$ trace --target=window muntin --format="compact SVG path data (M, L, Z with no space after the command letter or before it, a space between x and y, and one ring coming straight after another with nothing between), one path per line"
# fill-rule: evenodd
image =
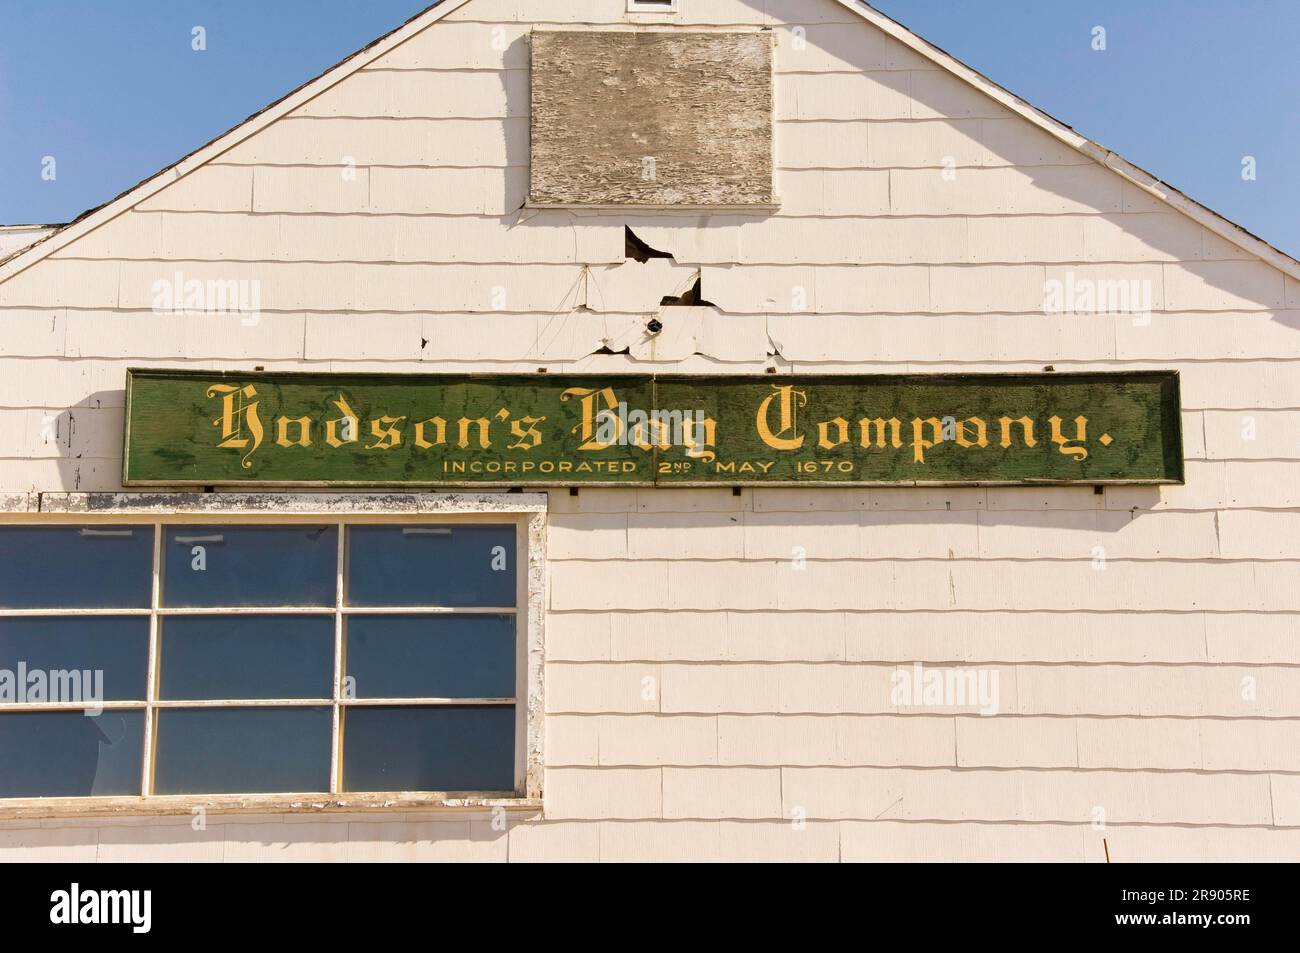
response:
M0 699L0 761L13 769L0 798L239 794L414 793L515 795L523 784L519 745L523 706L515 704L523 634L516 562L518 524L461 522L199 523L114 526L120 536L85 535L78 526L0 526L0 553L22 545L75 554L90 539L147 540L148 596L143 607L128 604L110 587L94 586L100 606L86 607L76 589L60 603L0 609L0 669L25 653L78 668L103 668L103 695L100 701ZM329 594L321 595L321 547L329 545ZM19 589L9 580L11 561L0 563L0 593ZM91 629L118 637L89 651ZM283 602L272 601L278 577L286 580ZM42 631L57 635L47 647L38 641ZM356 592L365 604L348 605L347 593ZM128 585L140 585L128 572L117 574ZM56 537L49 547L38 537L47 531ZM97 706L106 709L96 718L82 713Z

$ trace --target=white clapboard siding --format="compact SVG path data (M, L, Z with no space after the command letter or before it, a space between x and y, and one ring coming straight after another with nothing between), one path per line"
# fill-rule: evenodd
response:
M803 569L778 561L642 561L556 562L552 568L551 608L561 610L655 609L667 604L683 609L786 610L859 610L924 609L1096 611L1152 610L1209 611L1298 611L1300 596L1292 583L1296 566L1283 562L1189 561L1127 561L1114 558L1097 565L1090 556L1076 560L1003 563L995 560L928 559L900 562L885 560L843 560L809 564Z
M383 70L363 70L296 110L294 115L300 117L370 117L442 119L498 119L529 115L529 73L524 70L469 72L448 70L397 71Z
M1163 486L619 489L550 492L547 520L545 810L493 833L487 820L231 816L192 836L184 820L3 824L0 859L85 860L1108 860L1297 860L1300 839L1300 284L1034 125L832 0L685 0L676 14L628 14L626 0L470 0L275 122L100 226L0 284L0 502L29 517L50 493L119 491L127 367L356 373L849 374L1174 370L1180 374L1186 484ZM530 29L622 29L630 25L771 31L774 39L776 185L776 211L529 210ZM193 279L257 291L257 308L175 311L159 294ZM988 698L906 699L895 689L935 669L997 688ZM1124 288L1139 296L1113 308L1048 298L1069 288ZM624 228L671 258L625 259ZM708 307L665 305L698 282ZM1106 843L1091 825L1105 806Z
M777 119L784 120L903 120L912 118L913 101L909 93L913 75L905 70L872 72L828 74L792 74L778 77L774 90ZM937 73L922 73L921 76L935 76Z
M1209 411L1204 414L1206 450L1207 456L1212 459L1300 459L1300 410L1240 410L1236 411Z
M287 117L221 156L221 162L240 168L250 165L347 167L372 165L425 167L438 166L473 168L528 164L528 118L462 119L394 118L380 117Z
M1269 824L1272 820L1268 776L1202 775L1190 772L1058 771L1018 772L967 770L788 768L781 771L783 803L786 808L802 807L809 817L954 821L962 820L1083 822L1093 817L1096 806L1105 804L1108 823L1168 823L1180 818L1189 823Z
M1294 719L1300 716L1295 694L1300 681L1294 666L1199 664L1140 665L1124 664L953 663L717 662L554 662L547 664L548 712L577 714L655 712L670 714L889 714L918 719L970 714L993 720L1022 716L1119 717L1208 717L1246 719ZM897 690L933 672L962 674L972 681L984 679L987 714L981 714L977 698L913 704ZM653 679L656 692L645 692L646 678Z
M372 214L225 214L197 213L131 213L109 223L57 258L166 260L183 248L189 260L348 262L611 263L624 261L623 225L589 223L580 217L559 212L530 216L427 216Z
M529 51L526 38L531 26L525 24L505 22L456 22L452 20L423 31L369 65L373 68L400 70L481 70L526 69L529 61Z

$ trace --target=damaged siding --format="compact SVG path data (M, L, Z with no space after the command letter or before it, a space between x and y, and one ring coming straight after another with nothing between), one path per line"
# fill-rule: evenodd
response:
M56 230L58 226L20 225L0 225L0 261L1 261L43 239Z
M772 213L581 212L528 209L528 33L536 26L576 30L629 23L624 0L475 0L192 175L1 286L0 488L10 493L119 490L122 387L126 367L350 371L750 372L1101 371L1173 368L1183 376L1186 487L815 490L588 490L551 493L548 539L546 818L494 830L489 818L213 819L201 838L182 821L33 829L0 826L0 846L10 857L296 859L873 859L1276 860L1300 858L1300 702L1295 510L1300 510L1300 285L1026 123L830 0L687 0L679 14L633 22L773 31L778 210ZM1002 712L901 708L890 701L891 676L916 664L999 673ZM176 317L151 313L152 283L174 276L260 281L261 314ZM1045 285L1074 279L1139 282L1150 291L1150 315L1043 313ZM626 229L666 258L629 255ZM1091 827L1099 805L1112 827Z

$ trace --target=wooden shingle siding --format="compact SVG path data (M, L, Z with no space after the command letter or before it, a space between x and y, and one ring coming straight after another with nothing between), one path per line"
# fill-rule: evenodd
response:
M637 859L1138 860L1297 860L1300 845L1300 283L1024 120L832 0L686 0L674 16L628 16L625 0L470 0L393 50L119 216L0 285L0 496L29 514L43 492L120 490L123 383L127 366L334 372L767 373L1057 372L1174 369L1181 375L1186 486L945 488L554 491L549 497L545 816L494 830L489 818L211 818L205 833L180 820L0 824L0 857L7 859ZM773 33L777 210L770 215L528 210L530 30L625 29L631 24ZM891 679L916 665L998 676L998 713L894 702ZM155 315L152 284L175 276L260 283L260 315ZM1135 281L1150 292L1150 315L1044 313L1047 283ZM625 227L672 259L625 260ZM699 280L708 307L660 307Z

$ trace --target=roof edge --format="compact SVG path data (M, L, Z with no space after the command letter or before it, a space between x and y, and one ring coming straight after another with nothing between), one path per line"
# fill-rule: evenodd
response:
M1021 98L862 0L834 0L840 5L858 14L891 37L959 78L1049 134L1210 230L1219 236L1300 281L1300 261L1199 202L1108 148L1082 135L1066 124Z
M50 235L6 258L0 258L0 283L6 281L86 234L103 225L242 142L412 38L434 23L472 0L437 0L393 30L363 47L212 140L98 207L85 212Z
M29 246L0 261L0 283L7 280L126 211L240 143L384 55L471 0L439 0L387 34L354 53L224 133L101 206L87 212ZM1300 281L1300 261L1204 205L1106 147L1077 133L1074 129L1031 104L862 0L833 0L841 6L856 13L894 39L985 94L1018 115L1224 239Z

